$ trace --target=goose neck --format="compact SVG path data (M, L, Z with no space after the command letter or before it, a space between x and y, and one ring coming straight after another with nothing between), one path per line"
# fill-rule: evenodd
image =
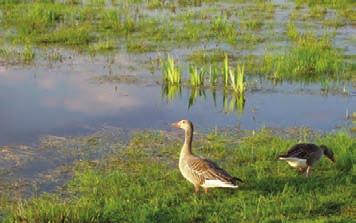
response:
M185 140L183 145L181 154L184 155L188 154L192 154L192 151L191 146L192 148L193 133L192 129L187 129L185 132Z

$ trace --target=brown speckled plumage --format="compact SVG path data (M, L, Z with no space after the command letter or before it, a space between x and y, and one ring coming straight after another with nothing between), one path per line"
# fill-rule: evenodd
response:
M237 181L241 181L239 178L233 177L215 163L208 159L196 156L192 152L192 148L193 130L194 132L193 124L188 120L182 120L178 122L171 125L175 127L185 129L185 140L180 154L179 163L179 167L180 171L185 178L195 186L195 191L198 192L200 187L204 188L206 192L209 187L223 187L238 188Z

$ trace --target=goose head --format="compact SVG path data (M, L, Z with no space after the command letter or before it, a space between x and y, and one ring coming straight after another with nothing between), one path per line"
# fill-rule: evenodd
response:
M191 121L189 120L184 119L182 120L181 120L177 122L171 124L172 127L184 129L186 131L191 130L192 132L193 128L193 125Z
M335 159L333 151L326 146L325 145L321 145L320 148L322 148L325 156L329 158L331 161L335 163Z

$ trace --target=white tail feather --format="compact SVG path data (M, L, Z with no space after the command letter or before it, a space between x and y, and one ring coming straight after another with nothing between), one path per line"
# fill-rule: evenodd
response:
M301 159L293 157L279 157L280 160L284 160L287 161L290 166L295 167L299 167L304 168L308 165L306 163L306 159Z
M234 188L238 188L238 185L235 185L231 183L222 181L220 180L205 180L204 184L202 185L201 186L205 188L212 187L217 187Z

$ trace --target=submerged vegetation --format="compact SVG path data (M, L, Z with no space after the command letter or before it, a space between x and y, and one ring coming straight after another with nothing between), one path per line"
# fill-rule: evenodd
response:
M76 164L74 177L60 193L45 194L26 199L14 198L13 203L6 203L6 197L2 199L2 210L0 216L1 222L153 222L197 222L259 222L263 221L276 222L298 222L302 221L315 222L325 221L342 222L350 222L355 218L354 183L355 139L346 133L342 132L321 136L308 131L307 138L300 134L304 129L292 129L280 132L279 136L266 128L256 133L245 131L214 132L207 134L196 134L194 145L196 153L208 156L230 171L234 175L241 177L245 182L238 190L220 189L212 189L209 194L194 194L192 186L183 179L178 170L177 165L182 139L164 132L137 132L124 149L118 148L115 154L99 162L80 161ZM276 160L278 154L285 152L287 148L301 139L327 145L335 151L336 166L324 158L314 169L311 176L307 179L285 163Z

